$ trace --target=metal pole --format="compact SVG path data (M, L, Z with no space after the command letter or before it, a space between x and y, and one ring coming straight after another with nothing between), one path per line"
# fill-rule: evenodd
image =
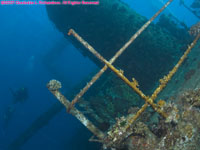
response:
M74 116L85 126L96 136L101 140L105 137L104 133L101 131L81 113L78 109L74 108L69 112ZM65 97L65 96L60 93L59 90L61 87L61 83L59 81L55 80L51 80L47 85L47 87L52 94L66 107L67 110L69 106L70 104L70 103Z
M188 48L178 62L174 67L169 73L168 75L164 76L164 78L162 79L160 79L160 84L156 89L150 98L153 102L157 97L157 96L164 88L170 80L175 73L176 73L178 69L186 58L190 52L192 48L196 45L197 42L200 38L200 34L198 34L194 40L188 47ZM136 114L133 118L129 120L129 124L126 128L128 129L131 125L141 114L141 113L145 111L145 110L148 106L148 105L146 102L142 107Z

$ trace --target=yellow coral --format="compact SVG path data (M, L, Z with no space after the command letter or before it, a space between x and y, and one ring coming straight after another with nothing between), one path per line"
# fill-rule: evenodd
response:
M132 82L130 82L134 85L132 86L138 87L139 86L138 81L134 78L132 78Z
M159 107L162 107L167 103L163 100L159 100L161 101L157 101L159 102L157 103Z

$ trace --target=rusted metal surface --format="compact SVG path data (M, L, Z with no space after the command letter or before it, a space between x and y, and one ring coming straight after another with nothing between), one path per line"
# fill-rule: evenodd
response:
M75 108L74 108L69 112L74 116L86 127L96 136L101 140L105 137L104 133L99 130L94 124L93 126L93 123L88 120L80 111ZM65 97L65 96L60 93L59 90L61 87L61 83L59 81L55 80L51 80L47 85L47 87L52 94L65 106L66 110L67 110L70 104L70 103Z

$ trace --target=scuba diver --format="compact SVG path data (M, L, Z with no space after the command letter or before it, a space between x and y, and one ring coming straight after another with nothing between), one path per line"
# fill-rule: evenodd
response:
M3 118L4 120L4 124L5 122L4 126L7 127L9 123L12 118L13 115L15 111L15 106L17 103L21 103L27 100L29 96L28 95L28 89L24 87L22 87L20 88L15 91L10 88L9 89L13 97L13 100L12 104L9 105L5 111Z

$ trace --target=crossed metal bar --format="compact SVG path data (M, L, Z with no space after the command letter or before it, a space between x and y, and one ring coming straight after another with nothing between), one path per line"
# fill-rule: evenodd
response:
M142 92L138 87L138 83L133 77L133 81L132 82L127 79L123 74L123 71L121 70L116 69L115 67L104 58L90 45L77 34L74 30L70 29L69 34L73 34L74 37L78 40L92 53L108 67L119 77L130 87L143 99L144 99L146 103L150 104L154 110L161 114L163 117L167 117L165 113L158 107L157 106L157 105L153 103L153 99L151 99Z
M145 95L138 87L138 82L133 78L132 77L133 81L132 82L127 79L123 74L123 71L121 70L116 69L115 67L102 56L90 45L72 29L70 29L69 34L70 35L72 34L76 39L80 41L83 45L85 47L92 53L108 67L119 77L130 87L143 99L144 99L146 103L143 105L141 110L139 110L137 114L142 110L145 110L149 103L152 107L152 108L164 117L166 118L168 116L153 102L157 97L157 96L164 88L171 79L187 56L193 47L196 43L199 38L199 36L197 36L193 43L190 45L178 62L170 72L165 76L161 79L159 80L160 82L160 84L156 89L151 96L151 97Z

